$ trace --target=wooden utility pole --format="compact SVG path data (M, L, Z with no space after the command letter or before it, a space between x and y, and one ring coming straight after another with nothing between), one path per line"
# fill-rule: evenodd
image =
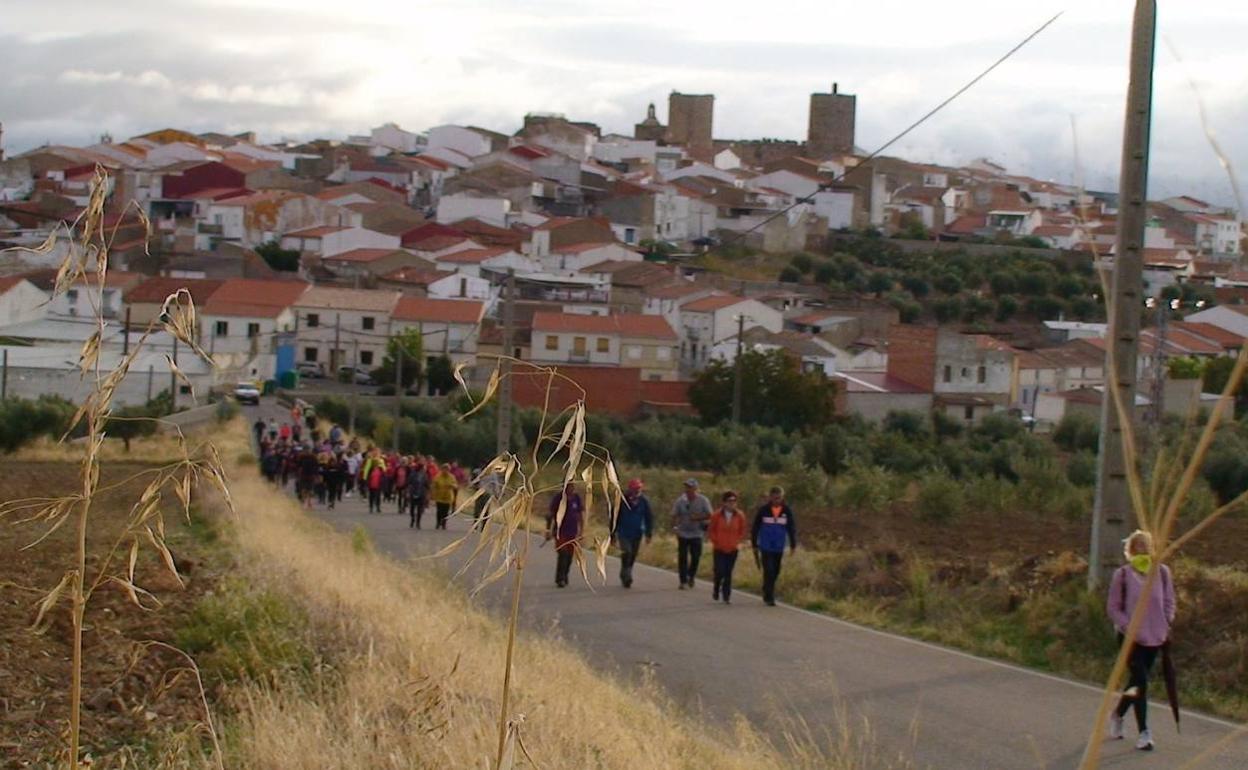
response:
M1147 189L1156 16L1156 0L1137 0L1134 13L1120 180L1118 229L1112 283L1112 302L1106 368L1111 377L1106 383L1102 407L1097 483L1089 555L1089 587L1094 589L1107 583L1118 558L1133 513L1126 469L1127 458L1123 443L1123 427L1110 389L1115 388L1129 420L1134 420L1137 379L1138 341L1142 302L1142 256L1147 218Z
M743 365L742 361L743 349L743 334L746 317L743 313L737 316L738 326L738 331L736 345L736 353L734 361L734 380L732 406L732 421L737 424L741 423Z
M502 354L498 362L500 378L497 397L498 401L497 416L496 454L502 454L510 451L510 445L512 418L512 381L510 376L512 368L511 360L514 335L514 269L509 269L503 287L502 303L503 327Z

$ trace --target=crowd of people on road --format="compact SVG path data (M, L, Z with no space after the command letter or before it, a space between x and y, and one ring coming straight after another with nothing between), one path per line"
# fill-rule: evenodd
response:
M739 553L746 538L746 514L738 507L739 495L732 491L722 492L717 507L701 492L698 479L690 478L684 482L684 492L672 503L671 528L677 540L679 590L694 589L704 541L709 541L712 549L712 600L730 604L733 574ZM781 487L771 487L766 499L755 509L749 531L749 543L755 559L763 574L763 599L768 606L775 606L775 590L786 546L791 553L797 546L796 520ZM620 554L620 582L626 589L633 585L633 568L644 540L649 544L655 531L655 516L641 479L633 479L628 484L614 516L611 537ZM566 587L572 560L580 542L584 519L584 504L575 484L571 483L552 499L548 510L546 538L554 540L557 553L555 582L558 587Z
M339 425L332 425L324 435L318 430L315 416L295 406L289 422L258 419L253 425L261 473L266 480L284 489L293 479L295 495L305 508L321 505L332 511L338 503L357 495L366 501L369 514L382 514L384 506L394 506L398 515L408 514L410 528L421 529L425 512L432 504L435 511L435 529L444 529L462 490L472 483L474 476L454 462L442 463L429 455L406 455L372 446L364 448L357 438L348 438Z
M315 414L295 405L289 422L258 419L253 426L263 477L285 489L293 478L297 497L306 508L318 504L331 508L355 494L367 499L369 514L382 514L384 506L394 505L398 514L408 514L410 528L419 529L430 502L435 508L435 529L445 529L462 490L473 487L485 490L476 503L474 527L480 525L487 500L499 493L499 479L424 455L406 455L372 446L365 448L334 424L322 435ZM701 491L698 479L689 478L670 508L670 528L676 539L678 589L693 590L705 542L710 543L712 562L712 600L730 604L737 557L747 541L763 577L762 598L768 606L776 605L776 588L786 547L791 554L797 547L796 519L781 487L772 487L750 516L740 507L737 491L723 491L716 505ZM1151 751L1155 744L1148 722L1149 681L1158 657L1162 659L1172 704L1177 704L1168 639L1177 608L1170 568L1159 564L1153 578L1154 541L1149 533L1137 530L1124 543L1124 563L1113 575L1105 607L1122 643L1137 606L1144 612L1128 656L1129 681L1110 717L1107 733L1111 740L1124 738L1126 713L1133 710L1138 732L1136 749ZM611 542L619 551L619 581L624 588L632 587L634 566L644 542L648 545L656 531L656 515L640 479L631 479L612 517ZM575 554L581 548L585 522L584 502L576 483L569 483L548 504L546 539L554 541L556 553L555 586L566 588Z

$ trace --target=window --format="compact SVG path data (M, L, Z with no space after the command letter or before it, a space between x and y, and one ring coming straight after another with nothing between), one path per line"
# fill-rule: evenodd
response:
M467 278L461 278L460 281L459 297L467 297Z
M375 326L375 318L370 316L364 316L362 319L362 328L365 330L374 330Z
M248 338L254 338L259 336L260 332L260 323L249 323L247 333Z
M547 335L545 342L545 350L552 351L558 350L558 338L553 335Z
M977 379L979 384L983 384L986 383L986 366L980 366L978 368Z
M228 336L228 322L224 321L217 321L215 324L215 329L214 334L219 337L224 336Z
M665 347L657 348L657 356L658 360L665 361L670 360L671 356L671 349Z
M77 303L78 297L78 289L69 289L66 294L68 302L72 305Z
M946 365L943 370L943 383L950 383L952 376L952 369L950 365Z
M642 350L640 346L629 346L627 350L627 354L629 359L636 360L641 358L642 354Z
M359 355L360 359L360 364L366 366L372 366L374 356L372 351L365 351L361 351Z
M307 347L304 352L305 356L305 361L310 362L317 362L319 350L315 347Z
M961 379L965 379L970 376L968 367L962 367L960 371L960 375Z
M636 242L636 232L635 228L628 227L624 231L624 239L625 243L631 244Z
M306 325L311 328L312 327L319 327L319 314L309 313L306 317Z
M599 337L596 341L596 351L599 353L608 353L610 349L609 339L604 337Z
M587 352L587 337L574 337L573 342L573 353L583 355Z
M971 422L974 418L974 406L968 405L964 407L964 419Z

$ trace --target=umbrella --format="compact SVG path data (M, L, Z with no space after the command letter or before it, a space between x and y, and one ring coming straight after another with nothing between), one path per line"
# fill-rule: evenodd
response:
M1162 671L1169 702L1177 730L1181 733L1180 716L1180 710L1177 685L1177 676L1171 649L1171 644L1168 639L1162 646Z

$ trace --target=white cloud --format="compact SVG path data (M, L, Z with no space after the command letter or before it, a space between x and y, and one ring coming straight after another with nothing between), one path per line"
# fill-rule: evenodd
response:
M803 137L809 94L839 80L841 90L858 94L859 145L871 149L920 116L1059 9L1055 4L971 0L919 3L909 0L788 0L763 6L742 0L632 0L628 3L575 0L422 0L421 4L384 0L201 0L165 3L163 14L150 14L141 0L67 0L6 8L6 31L19 46L0 46L1 93L10 145L93 136L105 128L118 135L159 125L252 127L263 135L342 135L390 120L418 129L454 120L513 132L527 111L559 111L626 133L652 100L663 118L669 90L716 93L715 133L724 137ZM1078 125L1079 152L1087 176L1109 184L1117 171L1131 5L1127 0L1083 0L1012 60L903 142L899 152L919 158L958 163L987 153L1036 175L1070 178L1073 166L1071 116ZM1158 44L1153 179L1166 184L1188 184L1216 198L1229 188L1198 127L1188 76L1195 80L1231 157L1248 169L1248 134L1237 130L1248 98L1248 7L1238 0L1203 0L1199 3L1161 3L1160 31L1184 59L1180 65L1165 44ZM57 89L80 96L94 90L109 107L103 117ZM125 36L88 57L83 52L105 35ZM69 133L48 138L53 127Z

